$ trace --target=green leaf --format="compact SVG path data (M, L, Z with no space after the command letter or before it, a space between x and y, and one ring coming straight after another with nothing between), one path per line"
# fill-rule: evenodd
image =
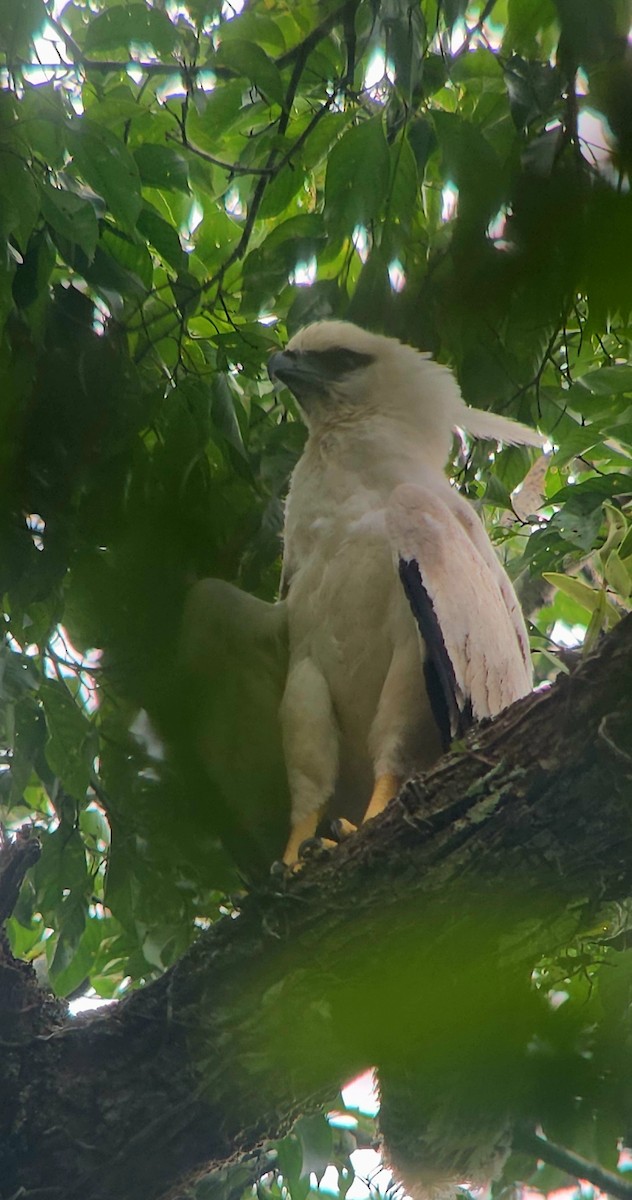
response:
M310 1174L314 1173L319 1184L333 1157L333 1132L331 1127L323 1114L316 1114L312 1116L304 1116L296 1123L294 1131L300 1140L302 1148L302 1165L301 1174L309 1178Z
M31 42L48 19L48 13L42 0L0 0L0 45L6 55L7 63L12 64L16 56L27 57Z
M302 1179L302 1142L293 1132L274 1145L277 1151L277 1164L280 1172L293 1200L305 1200L309 1190L309 1180Z
M4 147L0 145L0 238L14 235L21 248L25 249L39 213L39 195L36 183L30 168L17 147Z
M595 590L573 576L566 576L556 572L543 572L543 578L565 594L587 612L592 614L602 606L608 626L611 627L620 621L620 616L615 607L609 600L605 599L603 589Z
M488 478L484 496L484 502L507 510L511 510L511 497L508 490L496 475L492 475Z
M143 298L146 294L147 288L140 277L133 271L128 269L111 254L99 243L96 248L93 262L83 269L83 273L87 281L93 285L108 300L113 296L126 296Z
M65 684L50 679L41 685L40 693L44 706L48 735L45 751L47 762L66 790L78 800L85 796L90 780L94 756L93 728L78 703L74 700Z
M40 919L33 919L33 923L28 927L24 926L14 915L6 921L6 931L8 935L12 952L16 958L26 960L39 946L43 945L44 924Z
M303 187L305 182L305 172L297 158L289 162L268 182L259 211L259 215L262 219L266 219L277 216L283 212L294 197Z
M44 724L40 719L39 707L36 707L24 697L22 703L10 704L7 697L13 690L10 679L11 667L15 665L10 660L3 663L1 696L6 719L13 718L14 730L7 729L7 740L11 745L12 756L11 773L11 789L8 799L8 808L21 803L32 778L36 761L40 758L46 735Z
M632 554L632 524L619 548L619 552L623 560L624 559L628 559Z
M80 121L74 121L68 131L69 145L75 167L88 184L105 200L111 212L125 229L133 229L141 209L140 178L136 162L124 143L109 130L85 118Z
M48 235L43 229L31 236L23 263L17 267L13 287L13 297L18 307L26 310L39 301L40 307L46 304L48 284L56 261L55 249Z
M632 366L625 364L615 364L617 365L603 367L595 371L591 371L581 377L578 381L578 385L586 388L594 395L607 395L632 392Z
M582 495L574 498L552 516L549 523L551 528L558 528L569 542L585 551L591 550L598 540L602 523L602 514L600 509L595 507L591 495Z
M402 135L400 139L391 146L392 177L390 186L389 209L389 216L401 229L405 234L409 233L412 219L416 211L417 193L418 187L417 162L411 146L406 136Z
M32 873L33 882L36 894L36 902L45 920L57 924L56 918L65 893L83 898L84 904L90 889L90 880L88 875L85 850L78 831L64 820L56 830L43 839L42 854Z
M42 215L49 225L70 242L79 245L88 259L92 261L98 237L98 227L96 213L92 203L71 192L61 188L56 188L43 180L40 187Z
M475 122L465 120L456 113L436 111L432 115L441 153L445 175L459 190L459 218L483 227L498 210L503 200L506 181L505 172L497 153Z
M182 315L192 315L200 303L201 293L198 281L194 275L184 267L172 283L172 289L178 309Z
M502 49L512 49L529 57L535 57L537 53L537 36L542 29L551 25L556 19L556 12L553 0L508 0L508 21Z
M49 975L57 993L63 997L80 985L86 976L93 956L87 957L83 962L78 954L79 946L86 927L86 909L84 897L80 893L73 892L64 898L59 910L59 933L52 958L49 963Z
M320 247L324 246L326 239L326 231L321 213L307 213L293 216L276 225L268 235L263 244L268 252L288 242L293 242L297 257L305 257L314 252Z
M437 144L437 140L434 128L430 121L423 116L412 121L408 128L407 134L417 165L419 176L423 177L429 158Z
M182 269L186 265L187 257L183 249L177 230L168 222L162 218L155 208L145 201L137 222L137 230L154 248L162 258L166 262L176 270Z
M336 280L317 280L310 288L296 288L296 295L288 312L286 320L288 331L291 335L303 326L312 322L343 316L348 299Z
M242 235L242 229L229 215L224 209L217 206L211 206L210 210L197 228L194 234L194 240L197 254L210 274L224 256L230 252L240 239Z
M183 157L170 147L152 143L143 143L134 149L133 155L139 170L141 182L145 185L167 190L189 191L189 184L188 165Z
M584 657L592 652L601 636L606 625L606 594L604 588L598 594L598 601L594 608L586 630L582 647L582 652Z
M276 65L259 45L241 38L235 38L222 42L210 66L215 64L231 68L239 75L249 80L265 98L283 107L285 102L285 94L282 78Z
M580 481L574 484L561 487L549 497L552 503L564 503L575 500L579 496L593 496L595 507L600 507L604 499L626 493L629 489L630 483L629 476L619 472L613 472L606 475L601 475Z
M577 424L563 430L559 438L559 448L552 457L552 465L561 467L579 455L585 454L601 442L603 435L598 423L594 422L588 425L581 425Z
M104 228L99 249L105 252L121 266L128 273L141 281L145 289L150 290L153 279L153 264L146 245L141 239L135 240L115 228L110 229Z
M443 0L443 10L447 26L450 28L463 16L467 8L467 0Z
M67 899L63 901L61 934L49 970L57 994L67 996L87 980L94 986L93 971L106 965L111 967L113 932L117 924L110 918L89 916L84 905L79 904L78 897L76 903L66 911ZM111 994L116 985L116 978L112 983ZM99 994L107 994L107 990Z
M220 373L214 377L212 384L212 417L215 427L246 461L249 457L245 448L241 431L235 412L235 398L226 375Z
M187 133L192 143L220 158L224 157L218 154L218 139L229 131L238 119L243 106L243 84L238 79L217 87L209 96L204 96L200 102L200 107L191 107L188 114L187 125Z
M625 600L629 599L632 589L632 578L628 569L616 549L610 550L604 569L606 580L617 593Z
M351 116L345 112L327 112L318 122L301 148L301 160L307 170L312 170L319 165L328 154L330 149L349 125ZM299 125L298 130L299 134L303 132Z
M35 86L25 86L24 93L20 101L18 113L18 130L33 151L43 158L48 167L57 168L62 165L65 149L65 122L68 111L60 90L52 83Z
M127 50L131 43L150 44L160 54L166 56L172 53L178 40L178 31L163 10L140 3L134 3L127 5L115 5L94 18L88 26L84 47L85 51L89 54L106 51Z
M330 227L351 233L355 225L366 225L381 212L388 190L390 171L390 153L384 136L381 117L377 116L351 127L333 147L328 162L325 185L325 201L324 216Z
M528 61L515 54L505 66L504 77L509 98L512 116L518 128L523 129L546 114L555 100L559 97L563 85L558 70L550 64Z
M367 260L362 267L348 310L348 318L360 325L370 325L376 312L386 313L392 303L392 292L388 270L391 254L386 252L386 247L382 245L373 248Z
M425 22L420 6L412 5L407 0L403 3L382 5L382 20L386 34L386 56L394 65L398 92L410 103L413 91L418 85L423 69Z
M286 44L279 19L265 13L260 9L250 10L245 6L238 17L222 24L222 44L236 40L246 40L259 46L266 46L276 53L282 53L286 48Z

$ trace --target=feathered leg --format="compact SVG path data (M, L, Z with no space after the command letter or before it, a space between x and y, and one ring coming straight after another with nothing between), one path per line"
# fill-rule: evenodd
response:
M403 782L403 778L391 772L387 772L377 777L373 791L367 810L363 819L363 823L380 814L398 793Z
M288 778L291 796L291 834L282 860L290 867L297 862L300 844L307 838L314 836L320 816L334 791L338 770L339 748L339 736L328 687L323 675L308 656L291 663L281 708L281 720Z

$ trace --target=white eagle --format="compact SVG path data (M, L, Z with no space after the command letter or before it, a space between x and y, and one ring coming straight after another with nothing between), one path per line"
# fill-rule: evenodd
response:
M357 824L378 814L412 774L427 768L469 723L495 714L531 690L532 674L527 633L515 592L474 509L450 484L444 472L455 430L511 443L542 444L540 435L518 423L466 406L451 371L413 348L345 322L323 321L302 329L268 364L271 377L284 383L296 397L309 430L307 445L292 476L286 510L282 590L287 599L289 664L281 711L284 752L291 797L291 833L284 859L295 863L301 842L315 833L321 814L332 813Z
M240 706L242 724L254 730L256 745L266 744L262 772L273 778L278 697L283 749L291 806L291 829L283 860L290 866L297 862L301 843L315 834L322 816L344 819L353 826L378 814L411 776L429 767L470 722L496 714L532 689L532 673L526 629L515 592L473 507L452 487L445 474L455 429L498 441L542 445L541 435L516 422L466 406L452 372L411 347L340 321L323 321L306 327L269 360L269 375L294 393L310 433L292 477L286 508L281 601L270 606L220 581L201 581L192 591L185 615L185 653L192 671L208 680L222 662ZM207 711L198 743L208 771L225 797L232 787L235 804L243 804L248 735L236 764L221 763L227 740L217 732L228 721L220 687Z

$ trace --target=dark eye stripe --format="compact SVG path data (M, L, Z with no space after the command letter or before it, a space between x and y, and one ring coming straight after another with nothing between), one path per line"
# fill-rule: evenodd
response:
M318 351L305 351L305 357L311 359L314 365L322 376L333 380L371 364L374 360L372 355L358 352L344 348L333 348L328 350Z
M321 351L311 350L288 350L270 355L268 371L271 378L285 383L301 403L329 393L334 385L359 369L369 366L374 360L372 355L361 353L342 347L335 347Z

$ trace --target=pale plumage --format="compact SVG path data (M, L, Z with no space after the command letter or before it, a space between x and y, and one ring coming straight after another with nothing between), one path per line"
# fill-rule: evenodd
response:
M283 581L289 624L290 659L281 713L285 757L292 800L292 831L285 858L294 862L301 839L313 833L323 812L357 822L379 812L407 778L430 765L470 720L493 715L531 689L531 670L526 631L515 593L473 508L452 488L444 473L454 429L509 442L541 444L541 436L514 421L466 407L452 373L411 347L342 322L321 322L299 331L283 353L271 356L270 375L286 384L297 397L309 429L308 443L293 475L287 504Z

